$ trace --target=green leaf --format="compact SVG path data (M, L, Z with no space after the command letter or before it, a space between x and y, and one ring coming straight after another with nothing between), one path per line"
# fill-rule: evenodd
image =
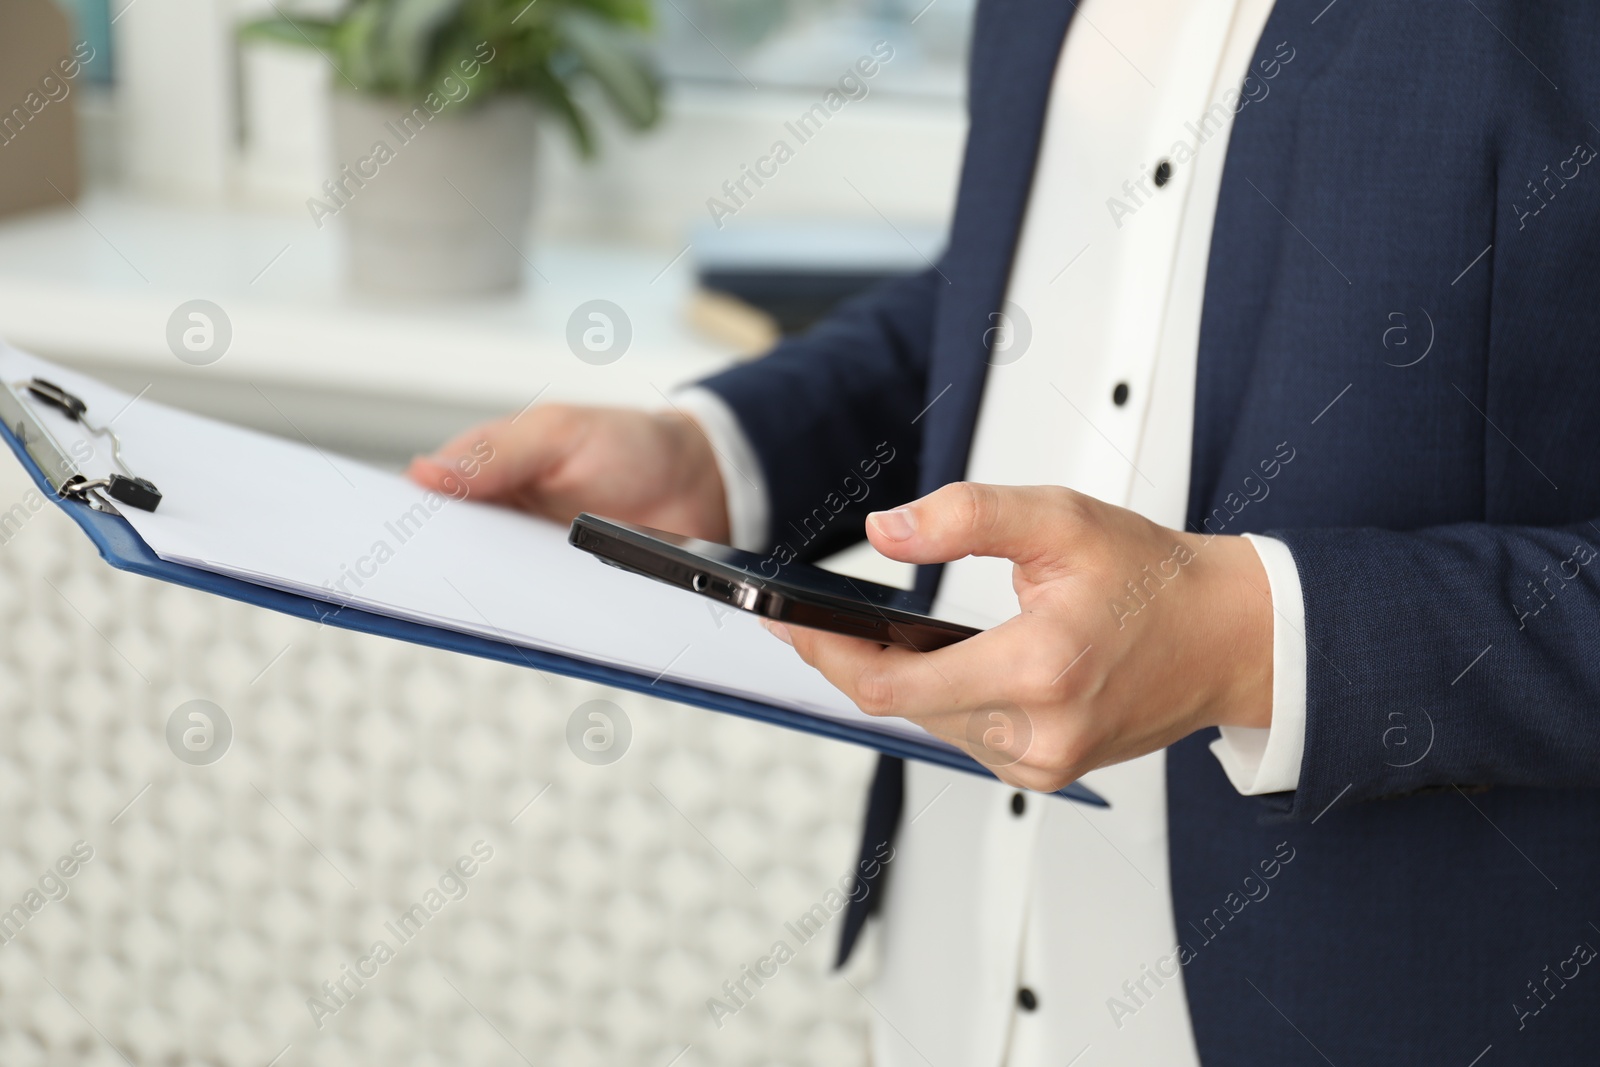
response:
M343 0L339 15L329 19L277 16L241 26L240 37L316 48L340 70L340 82L364 93L409 96L429 91L483 45L493 49L494 59L481 61L468 107L501 94L522 94L538 102L569 130L578 153L589 158L596 152L596 133L586 105L592 98L579 90L586 78L630 126L644 129L660 119L659 80L643 48L642 31L652 26L652 0L538 0L530 7L529 0ZM770 3L774 0L730 0L736 3Z
M373 92L393 91L394 86L383 84L383 68L378 37L386 4L383 0L361 0L346 12L336 32L336 51L341 72L360 89Z
M580 59L584 72L593 77L624 118L638 130L652 126L659 118L659 92L652 70L645 59L634 49L632 40L611 24L588 12L574 10L563 13L559 25L564 41Z
M241 26L238 32L241 40L271 42L327 50L333 48L336 25L332 20L281 16L248 22Z
M540 103L552 109L566 125L580 156L585 159L593 159L596 153L596 147L592 131L587 120L572 98L568 89L559 79L549 77L537 79L533 94Z
M436 39L442 27L457 16L464 0L394 0L386 5L387 11L379 36L381 41L380 68L386 79L398 87L413 89L423 88Z
M568 0L566 6L589 11L609 22L643 30L650 29L654 25L653 8L650 0Z

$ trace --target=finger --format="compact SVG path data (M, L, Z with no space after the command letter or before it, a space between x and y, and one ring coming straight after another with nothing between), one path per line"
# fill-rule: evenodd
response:
M441 446L430 456L415 458L407 472L416 482L436 491L449 492L468 478L473 493L488 499L500 499L533 487L569 455L577 436L566 411L553 407L531 410L516 420L504 419L470 428Z
M450 495L459 478L452 466L431 456L413 456L405 472L406 476L414 483L426 489Z
M763 620L763 626L793 646L797 653L867 714L908 716L952 710L942 706L949 698L948 686L925 664L913 663L919 654L899 647L880 645L876 642Z
M789 625L762 621L770 631L791 643L799 655L868 715L903 717L917 721L975 709L991 701L1036 695L1020 691L1028 684L1024 674L1017 692L1010 691L1019 681L1018 670L995 670L994 663L1016 664L1031 635L1026 627L1015 626L1027 617L1021 618L931 653Z
M1029 761L1044 744L1032 732L1031 723L1025 728L1013 718L1019 709L1009 708L1011 721L1004 724L1007 728L997 731L995 722L983 708L976 712L955 712L918 718L915 724L932 736L962 751L1001 781L1016 788L1053 793L1078 777L1077 771L1036 767Z
M790 642L803 658L868 714L901 716L972 756L1004 781L1023 788L1051 791L1065 785L1085 769L1072 723L1059 715L1068 710L1061 682L1076 655L1059 664L1060 657L1039 652L1052 644L1035 617L1023 615L957 644L929 654L783 624L763 623ZM1059 713L1039 720L1032 712L1054 706Z
M868 516L866 527L871 544L881 553L899 561L922 564L949 562L969 555L1003 557L1025 565L1059 553L1062 543L1082 520L1082 498L1071 490L1050 486L1001 486L963 482L950 484L910 504Z
M933 737L964 753L1003 783L1019 789L1042 792L1055 792L1081 776L1080 769L1035 766L1035 756L1046 746L1043 740L1025 729L1020 737L1015 730L1005 731L1008 736L996 737L992 722L981 710L977 712L959 712L918 718L914 723Z

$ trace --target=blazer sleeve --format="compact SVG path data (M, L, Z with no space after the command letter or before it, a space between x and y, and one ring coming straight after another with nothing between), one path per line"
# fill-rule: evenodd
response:
M765 357L715 375L698 384L718 395L735 414L761 466L769 502L766 544L788 543L801 558L818 558L862 538L865 513L904 502L915 494L920 438L917 417L925 406L933 322L941 279L935 269L887 282L846 304L804 334L784 340Z
M1503 786L1600 787L1600 524L1599 520L1549 528L1464 524L1411 531L1312 529L1271 531L1294 554L1303 596L1307 653L1304 755L1297 791L1273 799L1288 818L1315 818L1332 806L1439 789Z

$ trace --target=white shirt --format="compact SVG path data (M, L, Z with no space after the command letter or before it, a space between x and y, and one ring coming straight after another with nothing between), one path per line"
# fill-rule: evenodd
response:
M1187 501L1199 330L1211 236L1231 120L1247 73L1254 74L1244 106L1270 106L1271 77L1249 66L1273 0L1082 0L1055 74L1041 149L967 468L970 480L1008 484L1061 484L1132 509L1171 528L1183 528ZM877 1067L935 1064L1061 1067L1093 1048L1084 1064L1198 1064L1182 983L1168 874L1164 752L1086 776L1084 782L1112 803L1100 810L1048 797L1028 796L1021 816L1012 813L1013 791L995 782L912 762L882 919L884 956L880 977L867 992L873 1006L873 1060ZM1268 576L1275 614L1272 730L1226 729L1212 748L1234 786L1247 795L1295 788L1305 735L1305 649L1299 580L1288 549L1272 539L1252 537ZM940 616L988 627L1018 613L1008 561L970 558L946 566L935 610ZM714 395L699 389L683 399L725 455L746 472L759 468L734 416ZM766 537L766 491L724 470L736 545L756 549ZM1158 189L1151 176L1165 158L1171 178ZM1019 988L1034 994L1036 1011L1019 1009ZM1129 388L1125 405L1112 401L1118 382Z

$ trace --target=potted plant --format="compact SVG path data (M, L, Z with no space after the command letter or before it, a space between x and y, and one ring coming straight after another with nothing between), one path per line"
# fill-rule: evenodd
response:
M643 50L643 34L652 24L649 0L351 0L332 18L283 13L242 27L243 39L275 41L318 50L331 67L334 172L306 203L310 220L321 229L337 216L348 230L350 281L362 290L402 294L458 294L514 288L519 283L524 258L519 246L532 210L535 127L542 114L560 119L583 157L594 155L597 135L584 102L597 94L633 129L650 128L659 117L659 82Z

